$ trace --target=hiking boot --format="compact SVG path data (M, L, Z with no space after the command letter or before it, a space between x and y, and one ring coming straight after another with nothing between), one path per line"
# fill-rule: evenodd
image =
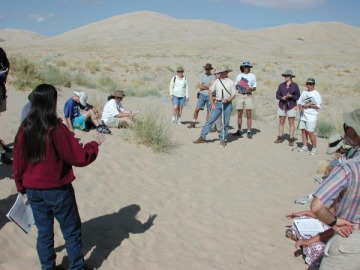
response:
M193 122L186 127L190 128L195 128L195 122Z
M252 133L251 132L247 132L247 137L248 139L252 139Z
M290 138L289 141L289 146L293 146L294 144L295 139L294 138Z
M171 119L170 124L174 124L175 123L175 119Z
M243 137L242 134L241 130L239 129L234 133L231 134L234 136L239 136L241 139Z
M276 143L281 143L285 140L281 137L283 136L277 136L277 139L273 142Z
M5 144L3 140L0 140L0 148L1 146L3 150L8 153L12 152L12 149Z
M310 155L314 155L318 153L318 149L315 147L313 147L311 151L309 153Z
M297 150L300 152L304 152L308 151L308 147L304 145L299 149Z
M205 143L206 142L204 138L200 136L197 140L193 141L193 143L197 144L201 143Z
M5 155L6 154L1 154L1 162L4 164L8 165L12 165L13 163L14 162Z

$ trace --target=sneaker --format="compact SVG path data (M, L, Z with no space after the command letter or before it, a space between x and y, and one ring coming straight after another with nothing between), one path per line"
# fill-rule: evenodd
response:
M304 145L299 149L297 150L300 152L304 152L308 151L308 147Z
M277 136L277 139L273 142L276 143L281 143L285 140L281 137L283 136Z
M111 132L107 127L103 125L100 125L96 128L99 133L110 134L111 134Z
M195 128L195 122L193 122L186 127L190 128Z
M306 205L310 204L313 199L313 195L312 194L308 194L310 195L307 195L300 199L293 201L296 203L294 204L302 205Z
M310 155L314 155L318 153L318 149L314 147L315 148L311 148L313 149L309 152Z
M175 120L173 119L171 119L170 124L174 124L175 122Z
M8 153L12 152L12 149L5 144L3 140L0 140L0 144L3 150Z
M326 177L316 176L314 179L314 183L318 184L322 184L324 182L325 178Z
M252 135L251 132L247 132L247 137L248 139L252 139Z
M204 138L200 136L197 140L193 141L193 143L197 144L201 143L205 143L206 142Z
M243 137L242 134L241 130L239 129L234 133L231 134L234 136L239 136L241 139Z
M2 163L8 165L12 165L13 163L13 161L4 154L1 154L1 158L0 158Z
M179 119L177 122L178 125L182 125L181 121Z

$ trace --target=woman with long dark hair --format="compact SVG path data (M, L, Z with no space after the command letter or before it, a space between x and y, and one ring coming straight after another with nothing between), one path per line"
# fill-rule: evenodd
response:
M54 234L53 230L54 218L58 221L65 240L65 244L69 259L70 269L84 269L84 260L82 252L81 231L81 222L77 206L73 187L71 183L75 178L71 165L82 167L88 165L96 159L98 152L98 147L104 140L104 135L94 132L94 140L86 144L82 147L79 143L57 116L56 112L57 92L53 86L48 84L41 84L34 89L30 113L19 128L15 141L13 162L13 173L18 192L25 194L32 209L36 225L38 229L37 250L43 270L55 269Z

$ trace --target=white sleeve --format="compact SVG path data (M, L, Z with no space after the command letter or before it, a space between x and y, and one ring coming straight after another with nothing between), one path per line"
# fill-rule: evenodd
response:
M257 87L256 77L257 76L253 75L253 81L252 86L253 88Z
M317 104L316 104L319 109L323 108L322 107L322 101L321 96L318 92L316 96L315 95L315 100Z

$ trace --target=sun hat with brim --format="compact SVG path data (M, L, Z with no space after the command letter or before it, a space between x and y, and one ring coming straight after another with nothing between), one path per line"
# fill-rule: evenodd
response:
M308 78L306 82L307 83L315 84L315 79L313 78Z
M86 102L88 98L88 96L86 92L73 92L74 94L80 98L80 104L85 107L87 106L87 102Z
M343 115L344 123L348 126L353 128L359 137L360 135L360 108L358 108L351 112L347 113L343 113Z
M121 98L126 96L124 92L121 90L117 90L115 91L111 94L111 95L115 97L121 97Z
M250 61L244 61L240 67L248 67L252 68L253 67L250 63Z
M178 66L177 68L177 72L184 72L184 68L182 66Z
M284 76L288 75L292 77L296 77L295 76L292 71L293 70L288 69L283 73L280 75Z
M217 69L216 73L230 72L234 71L228 67L230 66L225 65L227 66L219 67L221 68Z
M332 136L331 136L328 141L328 147L325 153L329 155L334 153L339 149L344 146L343 138L340 134L336 134Z
M211 64L210 63L206 63L205 66L202 67L206 70L207 69L208 69L212 70L213 68Z

